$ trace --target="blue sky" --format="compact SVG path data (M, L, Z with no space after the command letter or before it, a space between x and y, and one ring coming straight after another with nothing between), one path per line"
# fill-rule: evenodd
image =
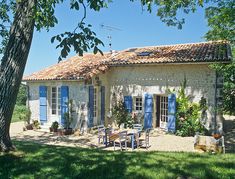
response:
M206 19L204 17L204 10L200 7L194 14L184 15L186 22L184 25L182 30L180 30L175 27L169 27L158 19L154 10L151 15L146 11L143 12L139 2L120 1L120 0L109 4L109 8L100 10L100 12L88 11L86 22L93 25L92 29L96 32L97 36L104 42L105 46L101 48L104 52L109 50L108 44L109 42L107 36L112 35L112 49L117 50L121 50L126 48L135 47L150 46L170 44L185 43L198 42L205 41L203 37L208 30ZM69 8L67 3L60 5L56 8L56 12L59 22L57 25L48 32L44 30L40 32L35 32L28 60L24 74L27 75L57 63L57 60L60 53L60 49L56 49L56 44L51 44L50 40L52 36L59 34L65 31L72 31L82 16L82 12L72 11ZM111 31L101 28L101 24L118 28L122 30L115 30ZM75 53L71 53L70 56L76 55Z

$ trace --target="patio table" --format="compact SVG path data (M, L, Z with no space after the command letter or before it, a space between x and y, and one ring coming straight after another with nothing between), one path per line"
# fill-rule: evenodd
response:
M118 139L119 135L119 132L126 131L127 131L128 136L130 136L131 140L131 147L133 151L135 148L135 139L137 139L139 134L139 131L135 129L123 129L121 130L117 130L113 132L109 135L109 142ZM105 130L105 145L107 148L108 144L108 130L111 130L108 128L106 129Z
M116 140L119 136L118 133L120 132L116 130L114 132L110 132L111 128L106 128L105 131L105 145L107 148L108 144L108 134L109 136L109 142L112 141Z

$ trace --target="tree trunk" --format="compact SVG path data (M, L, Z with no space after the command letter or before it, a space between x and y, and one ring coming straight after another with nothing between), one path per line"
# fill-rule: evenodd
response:
M13 24L10 30L10 37L3 56L0 68L0 151L8 151L14 149L10 137L9 130L14 107L21 82L26 63L31 45L33 35L34 27L34 21L33 17L34 13L34 8L36 4L36 0L22 0L17 3L16 15L15 13Z

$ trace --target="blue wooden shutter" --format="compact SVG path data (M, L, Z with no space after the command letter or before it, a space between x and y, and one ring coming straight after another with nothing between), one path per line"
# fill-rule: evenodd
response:
M69 95L69 90L68 86L61 86L61 123L64 127L65 121L65 113L69 112L68 111Z
M148 94L145 94L145 102L144 117L144 127L145 129L150 128L152 128L152 120L153 104L153 99L152 95Z
M132 96L124 96L124 101L125 107L130 114L132 111Z
M171 94L169 95L168 96L168 120L167 127L167 131L171 132L175 132L175 126L176 126L175 124L176 120L175 122L176 118L175 116L176 112L176 98L175 94Z
M88 126L89 128L93 126L94 112L94 88L93 86L89 86L89 97L88 112Z
M105 119L105 86L101 86L101 123L103 126Z
M42 124L46 122L47 120L47 87L45 86L39 86L39 90L40 106L40 121Z

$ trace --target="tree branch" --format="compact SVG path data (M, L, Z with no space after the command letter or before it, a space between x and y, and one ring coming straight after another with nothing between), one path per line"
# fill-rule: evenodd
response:
M83 17L80 22L79 22L77 26L74 30L73 33L77 32L76 31L81 25L85 19L86 18L87 10L86 12L86 7L84 3L85 2L80 3L82 4L84 11Z

